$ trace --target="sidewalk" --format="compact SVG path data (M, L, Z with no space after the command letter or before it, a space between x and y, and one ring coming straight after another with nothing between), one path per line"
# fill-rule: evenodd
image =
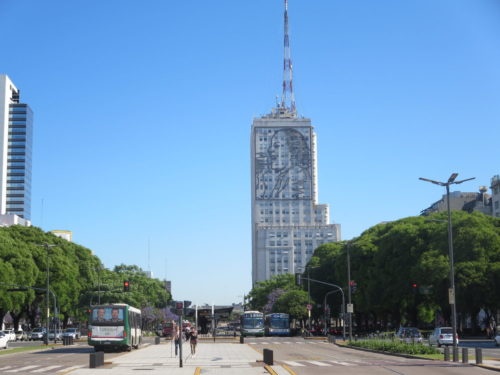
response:
M152 344L114 358L109 363L106 359L106 352L104 356L105 365L95 368L82 368L73 370L67 374L76 375L100 374L105 375L111 374L128 375L132 374L137 375L138 370L148 370L148 373L153 373L169 375L193 375L202 374L220 375L239 374L244 375L271 374L264 368L263 355L245 344L235 343L217 343L202 341L198 343L196 355L192 356L190 352L190 347L188 343L183 343L183 368L180 367L179 358L175 356L174 348L169 340L156 345ZM270 366L276 375L291 375L282 366Z

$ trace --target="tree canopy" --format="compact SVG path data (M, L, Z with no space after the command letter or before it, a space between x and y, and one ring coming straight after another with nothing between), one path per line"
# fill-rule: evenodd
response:
M53 299L57 304L57 317L65 326L70 318L74 321L85 320L88 307L99 302L106 303L127 303L137 307L160 309L166 306L171 297L162 281L148 277L146 273L136 266L119 265L112 271L106 269L98 257L94 256L91 250L53 235L35 227L12 226L0 228L0 316L2 320L8 311L13 318L16 329L21 318L25 317L32 326L40 325L42 316L40 312L46 310L46 298L47 276L49 280L51 313L55 315ZM124 279L130 280L131 292L123 293Z
M394 328L400 325L417 325L423 327L446 324L451 324L451 312L448 297L450 266L447 219L447 213L439 213L428 216L410 217L391 222L383 223L370 228L352 240L321 245L316 249L303 274L303 278L320 281L341 286L347 299L350 283L352 302L354 306L354 319L357 326L366 329ZM456 302L460 330L480 328L474 319L481 310L489 314L498 311L500 299L500 219L475 212L452 211L453 244ZM257 283L249 295L251 307L263 309L275 290L280 289L281 297L297 290L293 282L293 275L281 275L273 279ZM336 289L320 283L303 282L302 291L309 290L315 308L313 312L317 320L323 317L325 295ZM334 317L342 313L340 293L332 292L327 301ZM274 306L284 309L285 305L279 303L280 297L274 302ZM351 272L348 281L348 268Z

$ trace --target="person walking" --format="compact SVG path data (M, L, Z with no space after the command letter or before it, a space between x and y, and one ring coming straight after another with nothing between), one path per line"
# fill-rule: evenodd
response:
M196 353L197 337L197 331L198 330L194 329L191 331L190 340L191 353L194 357Z
M178 327L174 325L174 335L175 353L176 358L178 354L179 345L179 341L181 337L180 334L179 327Z

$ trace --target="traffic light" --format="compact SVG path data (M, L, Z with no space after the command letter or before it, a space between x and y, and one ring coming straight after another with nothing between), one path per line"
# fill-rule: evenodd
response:
M295 283L297 286L301 286L302 284L302 275L299 273L295 273Z
M350 286L351 293L355 293L357 289L357 284L354 280L350 280L349 284Z
M416 294L418 290L418 284L415 282L411 282L411 287L413 294Z
M130 284L128 280L125 280L123 283L123 291L125 292L129 292L130 290Z

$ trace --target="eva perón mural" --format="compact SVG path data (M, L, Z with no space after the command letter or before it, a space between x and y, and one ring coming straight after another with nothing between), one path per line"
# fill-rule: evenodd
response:
M312 199L312 172L311 149L311 128L307 127L283 128L274 128L264 127L256 129L255 136L256 157L255 166L256 199Z

